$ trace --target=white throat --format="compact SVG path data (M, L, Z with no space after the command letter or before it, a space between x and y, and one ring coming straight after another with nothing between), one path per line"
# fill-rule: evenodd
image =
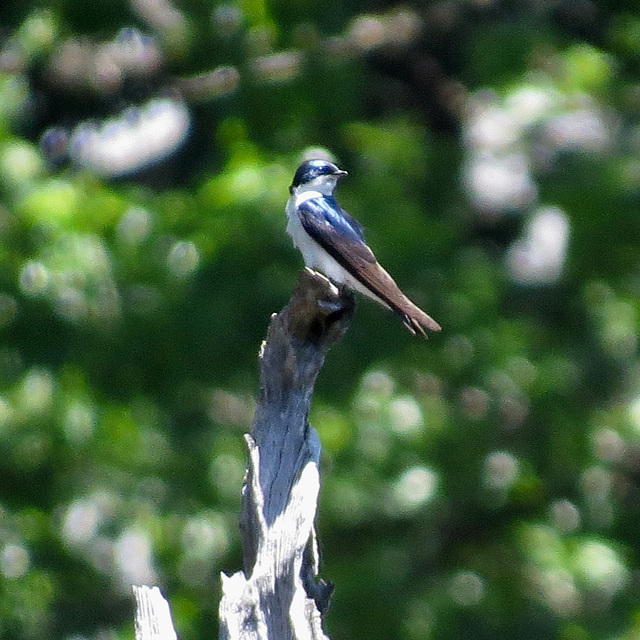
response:
M320 176L306 183L300 185L294 189L294 195L301 194L307 191L314 191L326 196L331 196L337 184L337 178L334 176Z

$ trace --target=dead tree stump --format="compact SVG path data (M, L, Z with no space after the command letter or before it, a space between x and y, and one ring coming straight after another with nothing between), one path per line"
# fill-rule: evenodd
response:
M251 432L246 438L249 450L249 462L244 486L241 519L244 570L229 577L223 575L223 596L220 606L220 639L225 640L297 640L326 638L321 627L321 614L327 608L333 587L317 577L319 560L314 527L314 520L320 483L318 468L321 448L317 434L307 421L315 382L328 350L348 329L355 306L352 294L339 290L323 276L306 269L301 275L287 307L273 317L260 353L260 395Z
M353 294L339 289L319 273L304 269L289 303L281 313L274 314L260 352L260 394L250 435L245 436L250 454L244 485L240 523L243 545L243 570L229 577L222 574L223 596L220 605L220 640L326 640L321 624L321 616L328 606L333 586L319 578L319 558L314 523L320 484L318 468L321 448L317 434L307 421L315 382L328 350L348 330L355 307ZM169 607L157 588L133 587L137 603L136 640L175 640Z

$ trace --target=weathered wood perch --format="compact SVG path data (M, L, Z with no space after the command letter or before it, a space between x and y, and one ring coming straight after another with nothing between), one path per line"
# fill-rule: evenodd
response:
M260 393L251 433L246 439L249 450L248 467L244 485L240 525L243 542L243 570L229 577L222 574L223 595L219 610L221 640L326 640L321 625L321 615L328 606L333 586L318 578L319 560L314 524L319 485L318 467L321 448L317 434L307 421L314 385L328 350L348 329L355 307L353 294L338 290L328 279L306 268L302 273L289 303L282 312L273 316L260 352ZM162 640L175 637L168 607L157 588L134 587L138 608L136 619L136 640Z
M178 640L173 625L169 604L163 597L158 587L134 586L133 589L136 601L135 640Z
M281 313L274 315L260 353L260 372L261 390L250 437L246 436L249 452L249 462L245 482L240 523L243 542L244 571L229 577L223 575L223 596L220 606L220 639L225 640L245 639L280 640L325 639L321 624L321 614L327 607L333 587L318 578L318 553L315 536L314 523L319 486L318 467L321 447L316 433L307 421L314 385L328 350L348 329L355 306L353 295L339 290L323 276L305 269L287 307Z

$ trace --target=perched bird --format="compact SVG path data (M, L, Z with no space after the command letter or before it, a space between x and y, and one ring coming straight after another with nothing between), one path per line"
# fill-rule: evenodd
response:
M371 298L399 315L406 327L414 334L419 333L426 337L425 329L440 331L440 325L407 298L389 274L382 267L364 240L363 227L341 207L332 195L339 179L348 174L331 162L317 159L303 162L296 171L290 189L290 196L286 209L288 219L287 230L295 245L301 252L307 266L322 273L336 284L344 285Z

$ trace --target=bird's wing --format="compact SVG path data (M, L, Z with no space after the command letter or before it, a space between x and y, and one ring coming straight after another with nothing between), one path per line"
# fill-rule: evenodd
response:
M308 199L300 204L297 209L298 215L302 225L307 234L321 246L344 268L356 278L359 269L368 264L377 264L375 256L365 242L361 225L342 210L334 198L326 197Z
M422 327L438 331L441 327L432 318L422 311L405 296L390 275L381 267L372 251L365 242L361 225L342 210L333 197L310 198L299 205L297 211L302 225L307 234L335 259L342 267L399 315L407 327L413 332L424 333Z

